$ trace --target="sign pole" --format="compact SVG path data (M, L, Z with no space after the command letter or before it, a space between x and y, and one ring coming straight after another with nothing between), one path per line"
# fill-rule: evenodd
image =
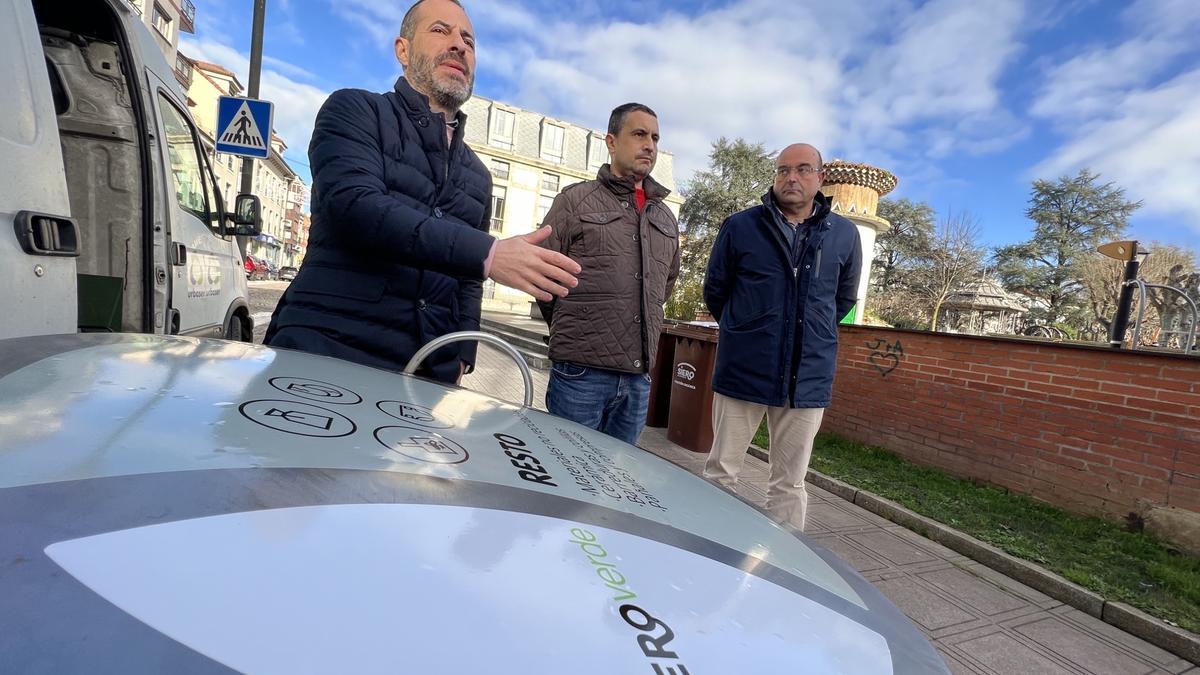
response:
M252 29L252 40L250 58L248 89L247 96L252 99L258 99L259 93L266 0L254 0L254 9ZM243 156L240 194L252 194L253 186L254 160ZM262 131L269 155L272 130L268 128ZM247 242L245 237L238 237L238 242L243 258L246 254Z

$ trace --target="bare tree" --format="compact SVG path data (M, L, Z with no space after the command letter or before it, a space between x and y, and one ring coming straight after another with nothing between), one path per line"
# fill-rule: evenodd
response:
M983 273L986 249L979 243L980 229L978 221L968 212L955 213L951 212L938 223L930 239L930 244L918 271L914 276L912 289L925 300L929 308L929 330L937 330L938 320L943 305L949 296Z
M1097 253L1093 253L1082 260L1080 280L1084 288L1088 304L1100 334L1108 334L1114 316L1125 264ZM1152 242L1141 246L1151 252L1140 267L1139 277L1151 283L1169 284L1173 281L1172 270L1192 271L1196 267L1196 259L1192 251L1174 245ZM1148 294L1144 326L1158 326L1165 303L1171 300L1161 292L1155 291ZM1152 342L1155 331L1143 330L1145 344Z

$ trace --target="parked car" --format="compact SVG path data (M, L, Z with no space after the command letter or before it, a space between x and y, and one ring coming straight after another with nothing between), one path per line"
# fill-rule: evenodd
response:
M280 267L279 274L279 279L289 281L294 280L297 274L298 270L296 267L288 266Z
M91 672L118 663L122 672L364 673L397 671L424 673L784 673L936 675L949 672L927 638L879 591L818 542L780 526L752 504L648 452L566 420L524 406L410 376L290 350L186 337L93 333L0 341L0 559L7 568L0 575L0 659L6 672Z
M261 280L267 278L267 268L266 263L262 259L247 255L245 261L245 267L247 271L247 278L251 280Z

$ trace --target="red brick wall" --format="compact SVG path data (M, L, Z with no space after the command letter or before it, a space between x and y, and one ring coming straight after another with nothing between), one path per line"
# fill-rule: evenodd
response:
M919 463L936 466L959 476L986 481L1079 512L1119 517L1138 509L1138 499L1200 512L1200 358L1024 340L951 335L851 326L843 326L833 402L825 417L824 429L850 439L886 448Z

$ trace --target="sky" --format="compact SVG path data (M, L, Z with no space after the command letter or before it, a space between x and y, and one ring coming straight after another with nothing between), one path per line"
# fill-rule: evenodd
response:
M775 151L795 141L813 142L827 157L882 166L900 178L893 196L928 202L941 214L968 212L980 222L984 244L995 246L1029 239L1032 226L1025 215L1033 179L1055 179L1089 168L1145 204L1131 219L1130 238L1200 248L1200 0L678 0L463 0L478 37L476 94L600 130L614 106L631 100L646 103L659 114L662 150L674 154L679 182L705 167L714 140L741 137ZM307 179L307 146L315 114L328 93L344 87L388 91L401 71L391 47L409 0L267 0L261 97L275 102L275 128L289 146L285 158ZM183 54L227 66L246 84L252 3L247 0L196 0L196 31L179 42Z

